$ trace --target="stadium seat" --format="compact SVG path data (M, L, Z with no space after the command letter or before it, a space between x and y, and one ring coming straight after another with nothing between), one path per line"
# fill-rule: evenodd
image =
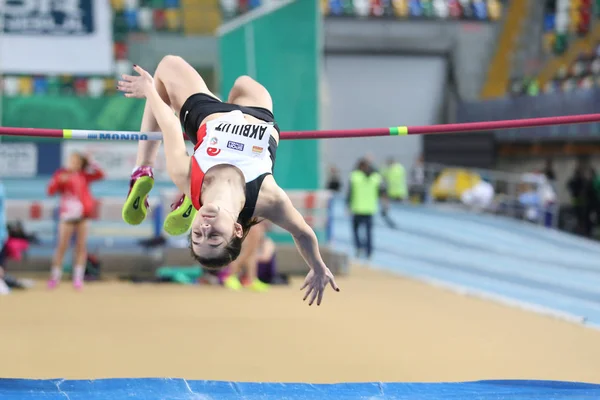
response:
M455 19L459 19L463 16L462 9L458 0L449 0L448 2L450 10L449 15L450 13L450 17Z
M19 79L16 77L12 76L8 76L3 79L2 91L3 89L3 94L10 97L17 96L19 93Z
M33 78L33 94L40 95L47 94L48 92L48 80L43 77L38 76Z
M418 0L409 0L409 15L414 18L418 18L423 16L423 8L421 2Z
M500 19L502 12L502 5L500 0L351 0L321 0L321 8L324 15L331 17L351 15L360 18L372 17L377 18L392 16L400 18L425 19L472 19L486 21L494 21Z
M433 3L433 10L436 17L441 19L445 19L449 17L450 13L450 9L447 1L445 0L434 0Z
M408 17L409 13L408 0L392 0L394 15L398 16L403 18Z
M152 29L153 19L153 13L151 8L147 7L140 7L137 12L137 25L141 31L149 31Z
M354 11L354 15L360 17L365 17L369 16L370 12L370 0L355 0L353 1Z
M88 96L93 97L99 97L103 95L104 93L104 80L99 78L91 78L88 82Z
M238 11L238 1L236 0L220 0L220 2L221 10L225 19L230 18L236 15Z
M500 19L502 15L502 6L500 2L500 0L488 0L488 13L489 17L492 21L496 21Z
M113 51L117 75L130 67L128 43L129 34L157 31L162 32L182 32L186 34L213 34L222 21L232 18L271 2L276 2L281 0L109 0L114 14L112 19L114 44ZM353 16L359 18L374 18L395 17L399 19L415 18L420 19L457 19L498 20L502 14L502 0L319 0L324 15L332 17L345 16ZM76 79L61 79L61 84L56 86L56 93L98 96L115 92L113 87L114 77L81 77ZM52 91L50 77L37 78L29 77L7 76L3 82L4 90L15 95L41 94ZM582 11L574 29L581 34L589 30L591 14ZM583 6L593 0L578 0ZM560 47L560 41L554 40L554 47Z

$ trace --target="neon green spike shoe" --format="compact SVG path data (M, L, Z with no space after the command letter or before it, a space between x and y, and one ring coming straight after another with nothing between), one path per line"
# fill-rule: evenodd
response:
M270 285L261 281L257 278L256 277L253 281L246 286L249 289L256 292L265 292L269 290Z
M169 235L176 236L185 234L190 228L197 212L188 196L182 195L179 201L172 206L172 210L167 216L163 224L163 228Z
M132 175L130 183L130 189L126 200L122 209L122 217L125 222L131 225L138 225L142 223L146 217L149 208L148 195L153 187L154 183L152 168L147 166L144 166L137 169Z

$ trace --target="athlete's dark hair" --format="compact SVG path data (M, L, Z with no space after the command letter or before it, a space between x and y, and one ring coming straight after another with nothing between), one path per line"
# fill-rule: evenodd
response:
M190 234L190 249L192 257L202 265L206 269L215 271L225 267L238 258L241 252L243 242L247 236L252 226L253 226L261 222L254 218L245 224L242 224L242 228L243 234L241 238L235 235L232 238L222 250L220 254L214 257L205 257L194 252L191 239L191 231Z

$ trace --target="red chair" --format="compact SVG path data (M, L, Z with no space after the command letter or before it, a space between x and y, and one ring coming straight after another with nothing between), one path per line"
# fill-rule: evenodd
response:
M383 16L384 12L384 9L383 0L371 0L370 14L375 17L379 17Z
M449 13L452 19L460 19L462 16L462 8L458 0L450 0L448 1L449 5Z
M122 42L115 42L114 45L114 56L116 60L125 60L127 59L128 51L127 44Z
M582 7L579 12L580 16L580 20L577 26L577 33L580 35L584 36L588 34L590 29L591 15L589 9L585 9Z
M164 30L166 27L166 19L165 10L159 9L155 9L153 13L153 18L154 28L157 30Z

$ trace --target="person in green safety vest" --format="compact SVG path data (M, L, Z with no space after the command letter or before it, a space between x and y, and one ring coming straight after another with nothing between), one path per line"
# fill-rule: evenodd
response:
M372 242L372 234L373 216L378 212L380 196L385 190L382 176L377 172L372 169L370 163L365 159L361 159L358 164L355 170L351 173L347 198L347 206L352 216L352 225L356 257L360 257L363 249L367 258L370 259L373 249ZM365 227L365 231L364 241L360 234L361 227Z
M386 166L382 173L387 189L387 198L393 201L402 201L406 199L408 194L408 190L406 178L406 172L404 166L392 158L389 158Z

